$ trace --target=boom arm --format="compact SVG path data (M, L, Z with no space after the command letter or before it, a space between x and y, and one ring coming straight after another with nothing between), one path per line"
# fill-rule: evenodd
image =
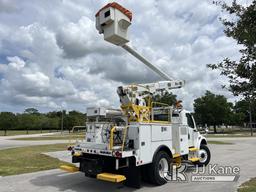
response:
M123 47L122 48L129 52L129 53L135 57L147 66L152 70L155 72L165 80L170 81L174 80L171 78L165 73L159 69L151 63L137 52L132 48L126 44L125 44L121 46Z
M157 83L141 85L139 86L146 86L149 92L158 92L156 91L167 89L167 91L171 89L180 88L184 86L184 81L175 80L169 76L157 67L150 62L135 50L127 44L129 41L128 32L128 28L131 24L132 17L132 13L117 3L113 2L115 3L110 3L105 6L96 13L96 27L100 34L104 34L104 40L121 47L131 54L156 73L165 80L161 82Z

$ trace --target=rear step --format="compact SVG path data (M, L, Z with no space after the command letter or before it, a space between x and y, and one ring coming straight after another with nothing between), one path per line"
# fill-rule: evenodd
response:
M63 165L59 167L61 168L60 169L68 172L75 173L73 172L78 172L79 170L79 168L74 166L64 165Z
M106 181L118 183L123 181L126 180L126 177L123 175L114 174L110 173L99 173L101 174L97 174L97 179Z

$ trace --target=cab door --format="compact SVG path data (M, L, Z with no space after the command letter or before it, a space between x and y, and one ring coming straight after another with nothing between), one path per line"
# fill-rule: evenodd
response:
M186 113L187 122L188 130L188 141L189 147L194 146L194 134L196 130L194 121L192 115L190 113Z

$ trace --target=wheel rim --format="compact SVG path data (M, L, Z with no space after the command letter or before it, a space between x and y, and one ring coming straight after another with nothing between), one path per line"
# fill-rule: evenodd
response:
M169 168L168 163L168 162L166 158L161 158L163 159L160 159L158 166L159 173L160 177L164 178L168 171L168 166Z
M200 149L199 152L199 156L200 160L199 158L200 163L205 163L206 162L208 158L208 154L206 150L202 149Z

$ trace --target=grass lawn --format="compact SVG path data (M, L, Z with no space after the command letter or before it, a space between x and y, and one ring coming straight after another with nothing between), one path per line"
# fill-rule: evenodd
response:
M226 145L231 145L234 144L230 142L216 141L208 141L209 144L213 144Z
M255 192L256 190L256 178L254 178L244 183L239 187L238 192Z
M85 138L85 132L77 132L73 133L67 133L59 134L49 135L34 137L26 137L11 139L14 140L18 140L31 141L48 140L74 140L78 139L80 140Z
M67 144L54 144L52 145L42 145L36 146L22 147L10 149L0 150L0 176L14 175L19 174L52 169L60 167L62 165L66 165L70 163L63 162L55 158L50 157L42 154L40 153L59 151L68 149L67 148Z

